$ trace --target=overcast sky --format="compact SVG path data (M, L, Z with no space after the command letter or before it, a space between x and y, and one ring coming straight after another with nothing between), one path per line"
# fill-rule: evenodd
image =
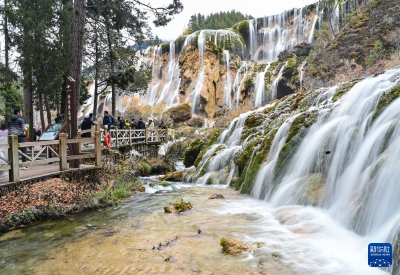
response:
M189 20L191 15L198 13L205 15L222 11L229 11L234 9L245 14L249 14L255 17L260 17L277 14L285 10L288 10L294 8L299 8L311 3L316 2L316 0L196 0L181 0L184 6L183 11L179 14L165 27L155 28L153 24L153 32L159 36L163 40L171 41L177 38L182 32ZM151 0L150 4L153 6L162 6L171 3L173 0Z

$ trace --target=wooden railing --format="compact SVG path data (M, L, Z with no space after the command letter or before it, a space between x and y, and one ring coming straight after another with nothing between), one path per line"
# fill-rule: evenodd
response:
M150 130L146 129L140 130L126 129L114 129L107 131L100 129L100 125L95 125L95 129L85 130L78 132L78 139L67 139L67 134L63 133L59 133L59 140L31 142L18 143L18 136L8 136L8 144L0 144L0 150L8 149L8 160L0 157L6 164L0 165L0 171L5 170L9 170L9 182L18 182L20 179L19 173L20 167L40 165L56 162L59 162L60 171L64 171L68 169L68 161L72 160L91 159L95 159L94 167L100 167L101 163L101 151L103 147L105 133L109 133L111 137L111 147L116 148L124 146L132 146L138 144L160 144L168 141L168 129L154 129ZM68 149L68 144L79 144L79 155L71 155ZM93 150L86 153L82 153L82 145L93 144L94 146ZM85 138L80 137L85 133L91 133L91 137ZM26 162L19 162L20 157L24 156L27 160ZM40 150L35 152L34 147L41 146ZM27 154L20 149L27 148Z

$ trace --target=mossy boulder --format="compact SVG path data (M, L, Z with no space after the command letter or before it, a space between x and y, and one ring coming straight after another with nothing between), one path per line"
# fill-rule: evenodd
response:
M398 86L393 87L390 92L386 94L381 97L376 110L373 116L373 119L376 119L383 111L389 104L399 97L400 97L400 85L396 85Z
M192 127L199 128L204 126L204 119L203 119L199 117L193 117L184 123L187 124L185 125Z
M183 162L186 168L187 167L193 166L198 156L205 145L205 143L202 139L198 138L192 142L186 150L184 154L184 158Z
M339 88L338 88L333 97L333 101L337 101L339 99L345 94L353 88L358 82L358 80L356 80L344 84Z
M192 118L192 116L191 107L187 104L181 104L181 105L169 109L165 112L163 113L162 117L165 121L172 116L174 123L184 122Z
M151 167L148 163L142 162L140 166L140 172L142 176L149 176L151 172Z
M159 177L159 179L165 181L178 182L182 181L184 170L179 171L170 173L169 173L165 175Z
M157 175L164 174L175 171L175 168L173 162L166 160L168 159L158 158L155 158L151 159L147 159L144 163L148 164L150 167L150 175Z
M222 251L227 254L232 255L236 255L241 253L242 252L250 251L251 250L250 246L249 246L238 240L230 238L223 238L220 240L220 244L222 247Z
M189 202L184 201L182 197L181 199L171 204L173 206L173 210L178 213L181 213L189 210L193 208L192 204Z
M258 127L259 126L264 122L265 118L265 116L261 113L256 112L248 116L245 122L245 127L250 128Z
M150 185L148 186L153 187L158 186L167 187L171 185L170 183L164 182L152 182L148 184Z

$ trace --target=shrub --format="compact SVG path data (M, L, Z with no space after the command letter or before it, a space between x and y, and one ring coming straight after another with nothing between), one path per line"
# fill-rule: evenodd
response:
M144 162L141 163L140 171L143 177L144 176L149 176L151 172L151 166L148 164Z

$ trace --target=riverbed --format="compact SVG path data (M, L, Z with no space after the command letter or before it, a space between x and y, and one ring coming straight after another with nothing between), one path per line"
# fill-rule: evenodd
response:
M213 186L201 186L179 183L164 187L158 186L154 188L147 186L147 191L131 198L117 206L90 212L67 216L61 219L48 220L7 233L0 238L0 274L284 274L388 274L377 268L370 268L367 264L367 246L370 240L366 237L361 237L339 226L322 210L312 207L290 206L273 209L266 202L253 199L228 188ZM219 241L225 237L233 238L243 241L251 247L253 251L234 256L223 254ZM183 214L165 214L163 207L182 198L193 204L193 209ZM224 194L225 199L208 199L214 193Z

